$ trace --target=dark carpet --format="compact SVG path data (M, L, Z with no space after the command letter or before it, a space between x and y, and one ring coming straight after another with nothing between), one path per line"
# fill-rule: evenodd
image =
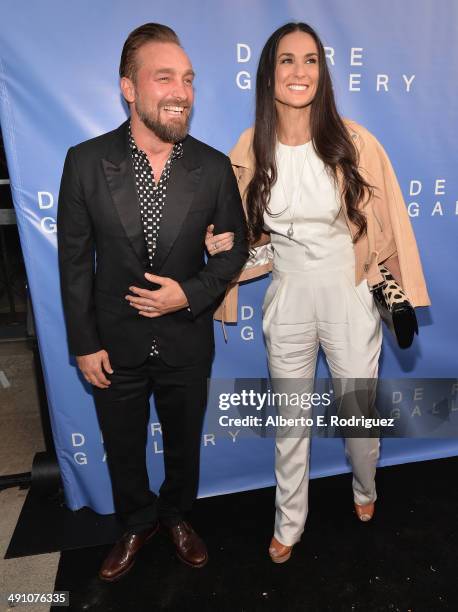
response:
M302 540L294 549L292 559L283 565L275 565L269 559L267 549L272 533L274 514L274 489L267 489L198 500L191 523L207 542L210 558L208 565L202 569L189 568L176 559L172 545L163 533L156 535L140 554L131 572L118 583L106 584L97 579L98 568L110 547L106 545L62 552L54 589L70 591L71 610L140 612L154 610L189 611L333 611L389 611L438 612L444 610L458 610L457 574L458 546L458 492L457 479L458 457L379 469L377 479L378 499L375 518L365 525L357 520L352 507L351 480L349 475L318 479L310 482L310 513Z

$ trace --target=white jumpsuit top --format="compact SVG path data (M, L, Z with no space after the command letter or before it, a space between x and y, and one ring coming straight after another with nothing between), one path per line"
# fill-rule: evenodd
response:
M287 146L278 142L276 153L278 178L272 189L268 213L263 214L265 227L270 233L274 253L272 282L266 293L263 308L263 323L272 377L313 377L319 343L323 348L333 377L376 378L381 339L380 318L365 279L357 288L354 282L355 259L351 236L342 211L336 186L310 142L299 146ZM293 222L293 235L290 239L287 232Z

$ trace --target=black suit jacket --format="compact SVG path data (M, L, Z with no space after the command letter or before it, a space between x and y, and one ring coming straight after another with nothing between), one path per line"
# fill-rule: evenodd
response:
M128 139L128 121L118 129L70 148L65 161L59 196L58 221L58 248L62 293L70 352L76 355L93 353L101 349L107 350L113 364L133 366L145 361L150 351L152 335L156 336L161 357L172 366L190 364L212 357L214 346L212 315L228 284L242 267L248 256L245 221L237 184L228 157L190 136L183 141L183 156L173 162L152 270L149 266ZM144 274L146 270L178 281L188 299L190 310L185 309L154 319L143 318L125 299L131 285L152 289L157 288L146 280ZM215 233L232 230L235 234L233 250L212 257L205 263L205 230L209 223L215 224Z

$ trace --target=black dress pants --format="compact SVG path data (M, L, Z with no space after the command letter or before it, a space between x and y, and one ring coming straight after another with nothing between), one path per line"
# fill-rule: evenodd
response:
M207 399L207 382L211 366L210 360L187 366L179 367L168 366L160 357L150 357L142 365L131 368L117 366L112 363L114 373L106 376L112 382L108 389L93 388L95 402L99 423L102 431L112 486L115 510L129 532L134 533L150 526L158 519L171 526L182 520L184 514L189 511L197 495L201 438L203 422ZM165 477L157 497L150 489L146 463L146 448L150 410L149 401L151 393L154 393L155 404L162 431Z

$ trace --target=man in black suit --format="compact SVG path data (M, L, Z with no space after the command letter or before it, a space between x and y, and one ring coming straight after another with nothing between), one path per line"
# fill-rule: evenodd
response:
M92 384L98 418L104 438L116 512L126 525L126 531L105 560L98 575L105 581L117 580L131 568L137 552L156 531L159 524L168 532L182 561L194 567L202 567L208 559L205 545L184 517L197 495L201 434L207 395L207 383L214 351L212 314L232 278L238 273L248 256L244 215L235 178L228 157L188 135L189 120L193 101L193 68L174 31L160 24L146 24L131 32L124 46L120 63L121 90L130 108L130 120L113 131L70 148L65 162L59 198L58 243L62 293L70 350L86 380ZM150 490L145 458L150 393L153 393L162 431L166 477L157 496ZM204 261L205 234L208 224L234 233L233 248Z

